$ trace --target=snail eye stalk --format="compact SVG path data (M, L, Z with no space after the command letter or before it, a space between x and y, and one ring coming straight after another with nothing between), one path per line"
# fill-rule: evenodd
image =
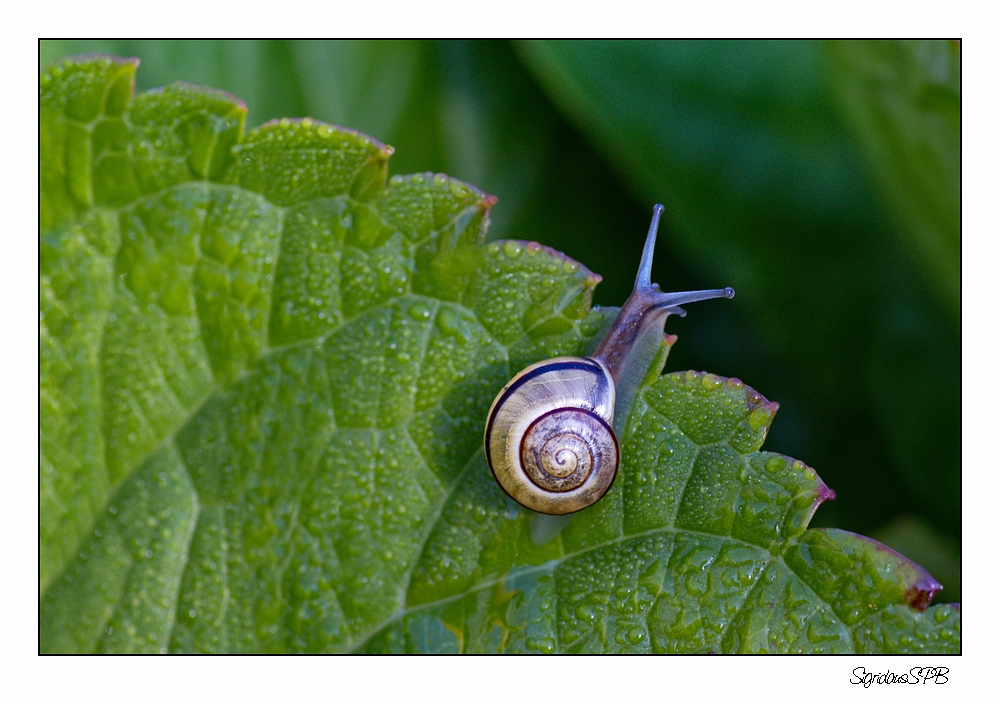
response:
M559 357L533 364L521 371L500 391L489 411L484 439L487 460L496 480L511 497L528 508L545 514L566 514L586 508L602 498L616 478L621 450L615 430L618 414L626 417L654 353L661 343L665 320L669 314L686 315L680 305L715 298L733 298L733 288L665 294L651 280L652 257L663 206L656 204L633 290L592 357Z

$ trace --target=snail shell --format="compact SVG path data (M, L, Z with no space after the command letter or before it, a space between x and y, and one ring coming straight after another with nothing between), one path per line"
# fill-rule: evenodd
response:
M496 479L509 495L524 506L543 513L562 514L579 510L594 503L606 493L617 473L620 451L617 438L611 426L614 417L615 387L610 371L599 360L579 357L558 357L531 365L514 377L497 396L490 410L486 434L487 460Z
M684 316L680 304L720 297L733 298L733 288L666 294L650 281L652 257L662 206L656 205L633 291L591 357L559 357L532 364L516 375L497 395L487 417L484 441L487 461L499 485L516 501L534 511L556 515L574 512L590 506L604 496L616 477L620 459L620 446L613 426L624 422L650 362L650 350L660 349L666 317L671 313Z

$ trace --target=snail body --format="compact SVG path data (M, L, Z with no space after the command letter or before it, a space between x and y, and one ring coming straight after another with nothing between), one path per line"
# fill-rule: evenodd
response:
M656 205L633 291L591 357L557 357L530 365L516 375L498 394L488 413L484 439L486 457L492 473L504 491L521 504L540 513L559 515L578 511L597 502L605 495L616 477L620 459L620 448L616 432L616 409L630 408L649 361L645 354L650 340L658 345L662 339L664 323L669 314L685 315L680 304L720 297L733 298L732 288L667 294L650 282L652 255L663 205Z

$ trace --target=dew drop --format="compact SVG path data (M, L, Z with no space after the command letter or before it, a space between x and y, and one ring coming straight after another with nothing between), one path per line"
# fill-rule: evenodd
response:
M513 240L509 240L503 244L504 253L510 258L516 258L522 253L523 249L522 245L518 242Z

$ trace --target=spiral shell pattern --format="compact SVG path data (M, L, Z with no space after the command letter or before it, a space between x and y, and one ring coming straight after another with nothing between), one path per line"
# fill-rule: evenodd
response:
M614 413L614 384L606 367L595 359L562 357L531 365L512 379L496 398L489 414L485 440L487 460L496 479L510 496L527 507L543 513L564 514L585 508L602 497L615 478L620 453L617 439L611 425Z

